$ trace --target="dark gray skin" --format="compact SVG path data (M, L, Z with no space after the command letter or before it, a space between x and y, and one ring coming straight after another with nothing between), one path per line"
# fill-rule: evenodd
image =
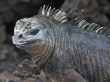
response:
M67 70L70 69L68 70L74 69L76 71L85 78L89 80L89 82L109 82L110 80L110 40L103 35L98 34L94 32L90 32L82 30L83 29L78 29L78 27L70 26L65 24L61 26L63 27L58 26L58 28L56 27L53 28L58 29L59 29L60 32L56 31L54 32L58 35L55 35L56 39L55 46L52 56L47 60L51 62L46 62L44 66L43 67L44 70L49 73L53 76L56 76L58 72L62 73Z
M23 19L17 23L15 27L15 31L17 30L16 28L20 29L16 32L14 32L13 41L13 42L17 47L22 49L31 54L33 59L36 63L45 73L48 78L52 79L52 82L98 82L110 82L110 39L106 37L103 35L97 33L84 30L75 26L68 22L64 23L54 20L48 17L45 17L41 15L36 15L38 16ZM32 32L32 28L23 30L30 30L21 32L22 28L24 28L30 26L32 27L32 20L34 21L38 21L36 23L36 28L40 28L39 32L33 33ZM43 33L43 38L39 38L39 35L40 37ZM37 34L42 30L41 35ZM32 35L33 38L28 37ZM40 25L37 24L41 24L41 28ZM28 35L29 36L27 37L26 35ZM35 40L34 37L34 35L35 36Z

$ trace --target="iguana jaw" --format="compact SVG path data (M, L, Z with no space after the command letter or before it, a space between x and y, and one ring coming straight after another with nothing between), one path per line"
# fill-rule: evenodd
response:
M37 44L42 41L40 39L36 40L26 40L28 41L22 40L17 40L13 38L15 37L11 38L13 39L13 44L18 48L22 49L29 48L35 46L35 44Z

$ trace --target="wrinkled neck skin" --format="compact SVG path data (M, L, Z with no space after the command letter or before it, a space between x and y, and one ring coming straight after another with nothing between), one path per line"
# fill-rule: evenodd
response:
M32 57L32 60L35 64L36 62L36 64L39 68L47 61L50 56L52 52L53 46L52 46L47 43L45 44L41 44L43 45L32 47L30 50L29 48L26 50L25 51L29 53ZM47 45L48 45L48 46L47 47Z
M54 22L53 25L54 27L52 29L54 34L55 40L55 44L54 49L50 57L46 63L42 66L42 69L47 73L53 76L58 75L56 73L60 72L59 71L59 69L61 69L59 66L63 67L62 66L57 64L59 64L64 61L61 61L61 58L65 55L63 54L67 53L68 46L67 45L69 44L69 40L67 39L70 38L66 36L68 36L67 32L68 34L67 29L67 27L65 25L67 24L62 25L64 24L59 24L58 22L58 24Z

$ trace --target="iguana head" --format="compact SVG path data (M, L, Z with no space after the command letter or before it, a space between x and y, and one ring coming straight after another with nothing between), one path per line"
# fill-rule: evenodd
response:
M38 43L42 42L40 41L44 39L44 36L46 31L44 27L45 26L41 24L40 21L33 17L32 18L28 18L20 19L20 20L16 22L16 25L14 30L14 34L12 38L13 40L13 42L17 47L22 48L34 46L33 44L37 42Z
M14 29L14 34L12 38L13 42L13 44L17 46L17 47L25 50L31 53L34 53L35 51L39 51L43 52L45 47L45 49L52 47L53 46L54 46L55 41L53 29L51 29L55 27L53 21L60 22L58 23L62 23L66 22L66 15L63 11L57 10L54 9L56 8L50 9L52 8L47 6L43 6L43 8L41 8L37 16L32 17L28 18L24 18L17 21Z

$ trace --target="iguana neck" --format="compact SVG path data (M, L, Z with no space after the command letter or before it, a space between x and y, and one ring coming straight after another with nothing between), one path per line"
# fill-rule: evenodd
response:
M42 50L38 52L39 53L33 54L33 59L37 65L37 66L41 67L44 63L45 65L45 63L49 58L52 52L52 48L48 46L42 46L42 48L39 48Z
M47 43L48 44L43 44L38 47L36 47L36 46L31 48L31 49L26 50L29 54L30 52L30 54L32 57L32 61L35 62L38 67L40 67L47 61L51 54L53 50L53 46L51 46L51 45ZM51 43L50 41L49 43Z
M58 72L58 64L61 60L61 59L64 55L64 51L65 53L67 48L68 50L68 40L69 42L68 38L70 37L67 37L68 35L66 28L62 26L58 26L60 27L56 27L52 30L54 30L55 42L55 44L53 54L51 54L50 58L48 60L43 66L43 68L42 66L43 70L49 73L50 72L52 74L54 74Z

